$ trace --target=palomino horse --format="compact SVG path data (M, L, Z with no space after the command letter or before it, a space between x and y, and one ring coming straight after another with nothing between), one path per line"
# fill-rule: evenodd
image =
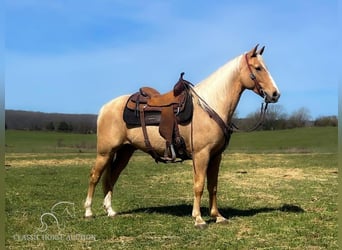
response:
M192 215L198 228L205 227L206 223L201 217L200 206L206 177L209 196L209 206L210 216L214 218L218 224L227 220L219 212L216 198L219 167L226 141L223 131L216 121L209 116L205 107L211 106L225 123L230 125L232 116L237 106L241 95L245 89L252 90L263 98L269 103L274 103L278 101L280 93L263 60L262 55L264 48L257 50L258 44L252 50L233 59L214 72L207 78L192 88L194 107L192 121L187 125L179 125L179 131L185 142L188 151L192 153L193 169L193 183L194 199ZM103 106L99 114L97 122L97 156L95 166L91 169L89 186L85 205L85 217L92 217L91 206L95 188L103 172L103 190L105 195L103 205L108 215L112 217L117 214L112 208L111 203L113 188L121 173L128 163L133 153L137 149L147 152L141 127L128 128L123 119L123 110L129 96L125 95L112 100ZM157 126L148 126L147 130L151 143L158 154L163 155L165 148L165 140L160 136Z

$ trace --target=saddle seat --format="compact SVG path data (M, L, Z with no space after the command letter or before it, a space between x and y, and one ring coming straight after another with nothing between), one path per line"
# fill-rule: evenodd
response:
M172 90L164 94L160 94L156 89L149 87L141 87L138 92L130 96L125 107L123 117L127 125L140 126L142 127L144 134L146 146L151 147L151 151L154 151L148 140L147 136L146 125L159 125L159 133L166 141L166 150L163 158L157 157L155 152L149 153L157 160L161 161L165 160L174 162L177 155L180 155L179 151L185 152L185 146L183 138L179 135L178 124L188 123L191 119L193 109L192 98L189 93L187 85L191 83L183 79L184 72L182 73L178 82L177 82ZM189 155L181 155L181 158L188 159ZM174 149L173 144L177 144L177 153ZM183 144L181 149L179 148L179 144Z
M175 97L173 94L173 91L171 91L162 95L156 90L150 87L141 87L138 93L132 94L127 103L126 107L132 110L136 110L137 108L142 107L145 112L157 111L161 112L164 107L172 106L176 112L178 108L183 108L185 100L186 102L187 93L184 92L179 95Z

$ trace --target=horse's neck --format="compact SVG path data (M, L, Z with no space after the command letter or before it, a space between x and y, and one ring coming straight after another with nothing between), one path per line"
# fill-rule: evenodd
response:
M211 108L213 108L226 123L230 122L232 116L238 103L244 88L241 87L239 76L239 67L241 56L239 56L224 65L204 80L197 85L196 85L195 89L202 98L208 103Z

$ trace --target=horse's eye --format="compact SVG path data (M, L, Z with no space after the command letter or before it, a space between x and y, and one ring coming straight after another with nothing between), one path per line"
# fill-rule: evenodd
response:
M262 67L258 66L254 68L258 71L261 71L261 68Z

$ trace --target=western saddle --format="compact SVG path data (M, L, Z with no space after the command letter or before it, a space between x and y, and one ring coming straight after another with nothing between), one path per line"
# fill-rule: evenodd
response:
M173 90L164 94L161 94L156 90L150 87L143 87L136 93L130 96L125 107L123 117L127 125L133 127L141 126L142 128L146 147L151 156L158 162L176 162L177 156L182 161L186 159L191 159L191 154L186 150L186 146L184 140L180 135L179 131L178 124L186 124L191 121L193 109L192 97L189 91L191 83L183 79L184 72L182 72L178 81L174 86ZM148 125L159 126L159 133L166 141L166 148L163 156L159 156L152 146L149 140L146 127Z

